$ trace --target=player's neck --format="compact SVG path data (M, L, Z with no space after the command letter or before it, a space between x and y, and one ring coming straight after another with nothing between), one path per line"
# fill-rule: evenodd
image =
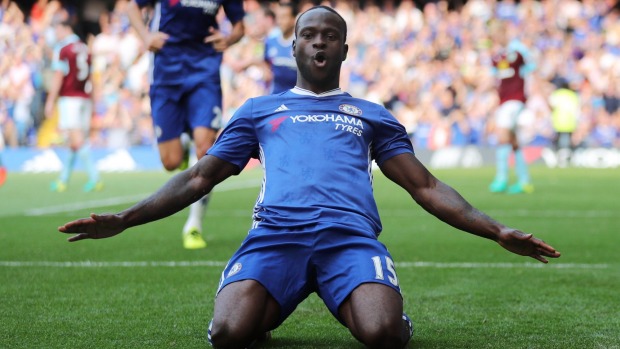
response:
M321 85L319 86L305 82L297 82L296 87L312 92L318 95L326 92L335 90L340 88L338 83L327 85Z

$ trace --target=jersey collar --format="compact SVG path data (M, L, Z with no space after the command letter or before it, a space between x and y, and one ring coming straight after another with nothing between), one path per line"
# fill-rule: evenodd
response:
M296 86L290 90L292 92L296 94L301 95L317 97L325 97L339 95L345 93L339 88L338 88L331 90L318 94L308 90Z

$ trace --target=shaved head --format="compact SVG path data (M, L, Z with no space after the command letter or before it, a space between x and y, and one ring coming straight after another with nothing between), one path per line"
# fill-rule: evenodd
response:
M304 12L300 15L299 16L295 25L295 35L297 35L298 29L298 24L303 16L307 13L311 11L322 9L326 10L333 13L338 16L342 23L341 27L343 35L343 42L346 42L347 28L346 22L342 16L335 10L332 8L328 6L320 5L321 6L316 6L309 9Z

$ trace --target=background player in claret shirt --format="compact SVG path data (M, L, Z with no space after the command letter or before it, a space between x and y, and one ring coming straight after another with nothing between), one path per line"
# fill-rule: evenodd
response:
M99 175L91 155L91 151L88 141L92 111L90 72L90 54L88 48L73 31L70 22L61 20L54 24L55 34L58 41L55 47L52 65L53 75L45 106L45 117L52 117L56 104L59 117L58 126L62 133L67 137L70 150L69 156L63 162L63 166L59 179L51 184L51 191L64 192L66 189L77 158L81 159L88 173L88 181L82 189L86 192L101 190L103 184L99 179Z
M238 41L244 34L243 20L244 14L242 0L194 1L188 2L176 0L131 0L128 9L128 14L132 25L137 31L148 49L154 53L152 68L152 78L150 90L151 106L161 161L167 170L186 169L189 156L189 140L183 141L181 135L186 132L191 133L196 149L196 155L200 159L213 144L222 121L222 95L220 79L220 67L224 50ZM206 243L202 237L202 221L208 201L208 195L191 205L189 217L183 228L183 242L186 249L206 248ZM216 16L221 6L232 25L232 31L227 35L220 31ZM150 31L143 22L140 7L155 6Z
M497 48L493 60L494 71L498 80L499 106L496 111L495 120L495 131L497 136L498 144L496 151L496 175L488 190L492 192L507 192L511 194L526 193L531 193L534 189L530 179L527 163L523 151L520 146L518 133L519 125L518 120L520 115L525 108L526 97L525 84L526 75L534 70L535 66L525 45L515 38L509 40L510 31L508 27L502 25L497 27L495 36ZM509 177L509 156L514 151L515 169L518 181L514 184L508 187Z
M7 175L7 171L2 162L2 151L4 146L3 139L2 135L0 133L0 187L3 185L6 180Z
M268 36L265 42L265 62L268 64L271 75L270 88L270 93L279 93L285 91L294 87L297 79L297 69L295 60L292 54L292 44L294 32L295 20L298 13L294 3L280 3L277 7L275 12L276 18L276 23L278 27L278 32L272 35Z
M209 337L215 348L243 348L281 324L308 295L316 291L332 314L361 342L371 348L403 348L410 339L414 328L403 310L403 301L393 260L387 248L377 240L382 228L373 194L371 168L374 159L385 175L406 190L418 204L435 216L458 229L492 240L511 252L547 262L546 257L559 257L559 253L539 239L499 223L473 207L454 190L434 177L416 158L405 129L386 109L377 104L353 97L339 89L340 68L347 55L346 22L330 7L319 6L302 13L298 18L293 48L299 72L296 87L283 93L249 99L235 114L213 147L194 167L175 176L155 194L130 208L117 214L97 215L67 223L59 228L61 232L75 234L68 241L111 237L130 227L165 217L178 211L230 176L238 174L252 157L259 157L266 175L254 209L252 226L247 237L225 267L215 301L214 316L209 329Z

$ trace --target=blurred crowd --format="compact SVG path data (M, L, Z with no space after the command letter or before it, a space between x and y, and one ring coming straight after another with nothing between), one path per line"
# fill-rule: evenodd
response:
M392 1L323 1L335 7L348 23L349 55L343 66L341 87L353 95L385 105L406 127L416 148L436 149L452 145L494 146L494 112L498 104L497 81L492 72L491 56L497 48L493 38L493 31L503 30L529 47L537 68L527 79L528 101L520 119L522 142L528 145L550 146L554 137L549 96L565 83L580 96L579 124L573 135L573 145L588 147L620 147L620 12L617 0L503 0L470 0L455 9L446 1L427 2L423 7L410 0ZM0 0L0 131L7 146L49 146L63 141L55 131L54 120L44 120L43 107L54 38L49 25L54 16L74 16L71 10L58 1L38 0L28 13L23 13L12 1ZM149 54L133 31L125 14L126 0L119 0L111 11L97 11L100 33L85 38L92 51L94 110L91 143L96 147L125 147L133 145L151 145L155 142L149 110L148 89ZM269 74L264 65L255 64L263 58L265 37L277 29L273 11L278 1L249 1L244 1L247 13L245 37L225 53L222 74L225 118L229 118L246 99L266 93ZM300 12L311 6L314 1L298 1Z

